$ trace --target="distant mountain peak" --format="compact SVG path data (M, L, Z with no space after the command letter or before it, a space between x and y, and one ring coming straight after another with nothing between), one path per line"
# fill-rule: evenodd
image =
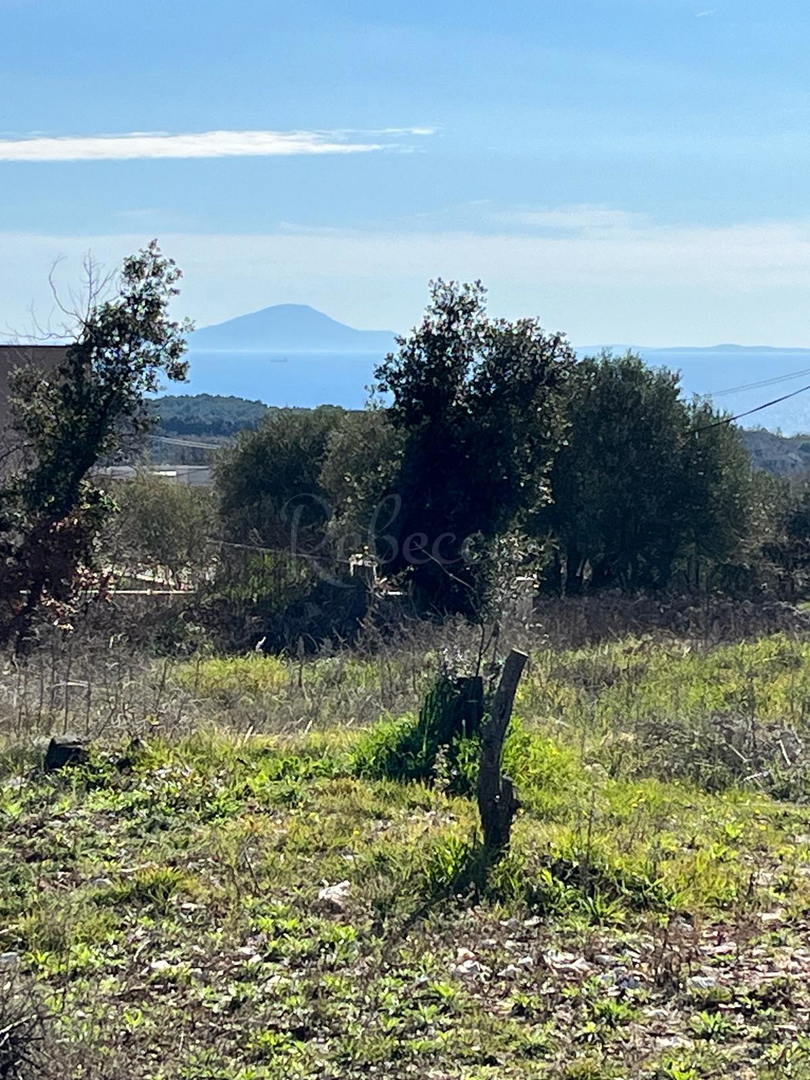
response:
M195 331L190 340L191 349L207 351L317 352L385 353L394 346L394 333L387 331L359 330L342 323L306 304L278 304Z

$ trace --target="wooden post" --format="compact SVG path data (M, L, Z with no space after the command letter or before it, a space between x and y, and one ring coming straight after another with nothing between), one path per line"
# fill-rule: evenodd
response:
M514 648L507 657L494 699L490 716L483 729L477 796L485 848L495 860L507 849L510 839L512 823L520 804L515 795L512 779L501 774L503 747L510 723L515 696L528 656Z

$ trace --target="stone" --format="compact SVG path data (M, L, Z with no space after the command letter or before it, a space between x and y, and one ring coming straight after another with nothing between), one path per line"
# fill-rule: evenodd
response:
M784 911L780 909L776 911L760 913L759 917L762 922L769 924L782 922L784 918Z
M451 969L452 972L462 977L471 977L481 974L484 970L482 965L476 959L467 959L455 965Z
M573 962L575 958L574 954L568 953L563 953L552 950L546 954L546 960L551 967L556 967L569 964Z
M48 746L44 761L44 771L49 772L54 772L66 767L84 764L89 760L88 750L84 741L72 734L65 734L52 737Z
M659 1007L649 1007L643 1010L644 1015L650 1020L667 1021L671 1020L671 1017L669 1013L665 1008Z
M484 966L472 951L462 947L457 949L455 964L451 965L450 969L451 973L464 977L476 976L482 974L485 970Z
M737 945L733 942L726 942L713 947L710 946L707 951L712 955L717 956L723 956L736 954L737 950Z
M690 990L711 990L717 986L717 980L714 976L706 975L697 975L690 977L687 981L687 988Z
M319 902L334 912L340 914L346 910L346 905L351 889L351 885L348 879L334 885L326 885L319 891L318 896Z

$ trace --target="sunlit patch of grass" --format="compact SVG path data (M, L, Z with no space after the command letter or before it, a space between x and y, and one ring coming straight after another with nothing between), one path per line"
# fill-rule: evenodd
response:
M125 770L116 765L128 743L96 745L90 766L49 777L30 766L30 746L0 780L0 953L15 951L51 1006L63 1045L83 1048L107 1077L221 1076L234 1080L447 1076L471 1080L638 1076L644 1080L702 1080L750 1063L753 1077L801 1076L809 1058L790 1020L810 1009L806 978L749 978L772 955L803 955L810 898L810 808L804 805L800 759L789 764L774 734L805 731L810 646L782 637L719 649L636 641L564 653L536 652L503 759L522 803L508 854L482 874L474 785L478 745L459 746L452 777L442 752L417 777L380 763L414 716L404 709L380 726L363 724L347 703L414 680L405 660L385 673L375 657L298 661L258 657L184 663L178 677L189 692L216 703L211 722L179 737L159 724ZM301 703L333 724L329 730L273 729L274 708L293 710ZM769 752L775 747L789 783L778 786ZM232 701L250 703L232 731ZM241 724L254 713L269 718L264 728ZM657 1044L662 1031L676 1033L678 1045ZM692 984L696 971L718 979ZM120 1050L128 1071L113 1071ZM59 1079L83 1075L64 1066Z
M810 643L782 635L713 648L696 643L662 642L634 638L563 652L542 648L533 651L530 669L518 693L517 711L529 728L555 741L556 750L599 765L615 777L679 778L715 791L749 782L792 801L810 791L810 771L798 753L802 739L810 735ZM399 708L390 720L391 705L409 702L414 711L435 671L435 657L405 653L374 657L344 655L307 661L267 656L197 659L176 665L170 678L193 695L195 700L229 710L244 723L253 715L265 726L275 716L285 725L303 715L319 726L353 726L371 711L371 718L389 717L362 750L368 775L382 767L382 753L410 722Z
M195 659L177 666L174 676L179 683L196 694L228 698L234 695L250 695L278 693L286 687L291 677L290 666L276 656L251 655L238 657Z
M220 1075L239 1075L249 1062L261 1080L319 1076L325 1056L349 1078L389 1067L395 1061L460 1075L489 1076L501 1069L528 1080L541 1063L548 1076L623 1076L614 1056L645 1025L644 998L606 996L595 976L579 990L540 989L532 944L504 945L530 915L540 915L543 935L560 925L557 950L593 934L633 935L646 918L714 918L768 900L767 890L746 894L751 866L799 855L792 838L804 827L805 812L751 793L708 794L690 785L613 779L603 770L581 770L577 751L519 723L508 755L524 804L509 852L486 878L476 875L476 807L471 797L449 795L444 785L353 776L355 734L293 739L233 738L212 731L177 743L155 741L129 774L108 773L103 784L60 786L40 777L31 796L3 789L0 807L15 805L14 851L39 862L4 860L4 895L15 898L7 913L4 946L20 948L43 986L62 993L63 1032L92 1047L99 1033L76 1027L75 1013L106 994L123 995L124 1007L105 1014L104 1031L126 1041L136 1056L155 1046L179 1076L191 1059ZM741 1033L710 1000L682 997L682 1027L704 1054L721 1054ZM318 899L325 883L349 882L337 906ZM186 1026L184 1016L212 1015L218 1037L206 1042L205 1025ZM474 959L469 978L456 973L461 941ZM517 975L500 978L497 970L511 961ZM37 865L36 873L19 874L19 865ZM674 1060L660 1076L678 1076ZM514 967L526 949L529 967ZM488 964L480 982L475 965ZM73 887L58 888L67 873Z

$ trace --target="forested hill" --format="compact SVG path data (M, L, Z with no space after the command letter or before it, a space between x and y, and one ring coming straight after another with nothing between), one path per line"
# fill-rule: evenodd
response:
M744 439L755 467L779 476L796 476L810 472L810 435L783 436L765 429L757 429L744 431Z
M235 434L242 430L255 428L266 415L275 411L260 401L230 396L201 394L197 395L167 395L154 400L154 411L158 419L160 431L164 434L175 436L227 436Z
M231 396L201 394L197 395L168 395L156 399L154 405L161 433L168 436L206 437L228 437L246 429L256 428L264 417L279 410L260 401ZM810 471L810 435L784 436L762 429L744 431L744 439L751 455L754 466L777 475L794 476Z

